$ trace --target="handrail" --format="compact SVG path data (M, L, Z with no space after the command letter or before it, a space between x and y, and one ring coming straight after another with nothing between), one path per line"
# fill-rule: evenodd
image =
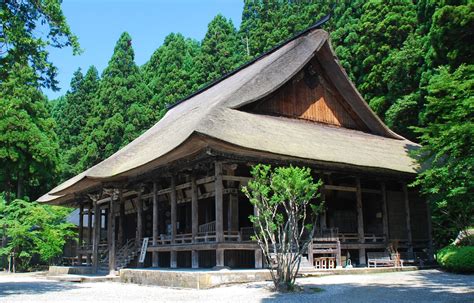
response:
M216 221L212 221L201 225L199 225L198 230L198 232L214 232L216 229Z

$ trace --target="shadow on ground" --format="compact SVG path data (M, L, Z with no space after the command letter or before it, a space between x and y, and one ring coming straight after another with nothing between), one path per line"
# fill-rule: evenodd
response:
M420 272L409 276L403 277L403 281L399 283L385 283L383 274L376 281L360 282L355 282L357 278L351 279L353 283L337 283L337 278L335 278L334 283L310 284L304 283L304 278L298 282L305 288L305 292L295 293L274 293L269 297L264 299L260 302L296 302L300 303L305 302L348 302L352 303L363 302L428 302L432 303L437 302L474 302L474 276L452 274L441 272Z
M32 282L24 281L17 282L0 282L0 298L13 295L30 295L41 294L49 292L65 291L78 288L79 287L71 283L61 283L54 281L30 281Z

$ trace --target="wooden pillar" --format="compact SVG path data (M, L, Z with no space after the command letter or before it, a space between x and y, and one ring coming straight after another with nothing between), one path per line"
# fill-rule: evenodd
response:
M430 262L434 261L434 253L433 244L432 227L431 208L429 203L428 200L425 200L426 206L427 218L428 238L428 259Z
M227 229L229 232L234 231L232 232L239 231L239 215L238 194L234 193L231 193L230 195L229 193L228 215Z
M327 229L327 222L326 205L326 200L325 202L326 197L326 193L324 187L324 185L321 189L321 200L325 203L324 206L320 215L320 222L321 228L322 230Z
M229 195L227 213L227 228L228 232L234 232L239 231L239 208L238 193L230 193ZM234 176L237 165L233 164L234 165L230 165L226 172L227 175ZM232 181L227 181L229 188L236 188L236 185L238 185L238 182Z
M382 215L382 222L383 232L385 239L386 242L390 241L389 240L389 234L388 217L387 198L386 190L386 186L385 182L382 182L381 185Z
M198 190L196 182L196 176L192 174L191 179L191 209L192 231L192 237L194 243L196 235L197 237L198 231Z
M158 243L158 237L159 233L158 228L158 201L157 188L157 184L155 180L153 183L153 216L152 221L153 219L152 228L152 243L153 247L156 247ZM158 253L157 251L153 251L152 254L152 267L157 267L159 266Z
M224 242L223 223L223 190L222 167L222 163L216 161L215 164L215 204L216 226L216 238L217 242ZM216 257L217 259L217 252Z
M97 272L99 264L99 262L98 257L99 259L98 251L100 239L101 222L101 215L100 213L101 211L97 202L97 200L95 200L94 202L93 200L94 214L93 235L92 259L93 263L93 268L95 272Z
M88 206L88 237L87 246L88 244L88 249L91 249L93 244L93 227L92 229L93 223L93 215L92 217L93 209L93 205L91 201ZM92 254L90 253L87 254L86 264L89 266L91 265L92 261Z
M413 245L411 227L410 209L409 204L409 199L407 186L405 182L402 182L402 189L404 197L405 212L406 220L407 237L408 241L408 252L413 252Z
M255 268L257 269L261 269L263 268L263 264L262 251L261 249L256 249L255 252Z
M170 253L170 267L173 268L177 268L177 252L176 250L172 250Z
M197 250L192 250L192 256L191 254L192 260L192 268L196 269L199 268L199 254Z
M171 243L175 243L175 240L177 232L177 205L176 184L176 180L175 176L172 176L171 180L171 184L170 188L171 188L170 196L171 216Z
M142 193L142 188L139 188L137 196L137 222L136 241L136 246L140 248L141 241L143 237L143 202L141 197Z
M357 211L358 233L358 239L360 244L363 244L365 242L364 225L363 212L362 195L360 178L358 176L356 179L356 189L357 207ZM366 265L365 248L361 247L360 249L359 247L359 265Z
M119 225L118 230L117 245L119 248L122 247L125 242L125 237L124 233L125 227L125 202L123 198L123 193L122 189L120 189L119 194L119 199L118 204L119 202Z
M78 257L77 264L78 265L82 265L82 258L83 256L81 252L83 248L84 242L84 203L81 202L80 204L79 213L79 233L78 238L79 236L78 243L78 252L77 259Z
M116 203L117 202L112 199L109 203L108 222L108 228L107 235L109 254L109 273L111 274L115 274L116 266L115 258L116 256L116 248L115 217L115 207Z
M219 248L217 249L216 250L216 268L223 268L224 266L224 249Z

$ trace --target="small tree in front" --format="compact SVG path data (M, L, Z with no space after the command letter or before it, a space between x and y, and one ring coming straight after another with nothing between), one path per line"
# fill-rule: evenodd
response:
M322 184L321 180L314 182L309 168L289 167L279 167L272 169L270 165L260 165L253 166L251 172L252 178L242 190L256 209L256 214L249 217L255 228L255 238L262 250L266 261L269 266L276 291L290 291L294 289L296 276L299 270L302 254L306 252L309 244L313 236L316 216L322 207L322 203L316 202L320 195L317 191Z

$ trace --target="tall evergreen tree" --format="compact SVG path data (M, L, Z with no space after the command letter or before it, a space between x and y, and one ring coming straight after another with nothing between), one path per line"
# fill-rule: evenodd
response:
M57 122L56 132L58 134L61 151L62 176L64 179L78 173L84 168L79 164L83 154L82 143L89 135L86 131L85 127L87 122L91 116L94 104L97 97L99 84L99 78L97 70L93 65L88 70L84 77L79 68L74 74L70 84L71 88L64 97L58 99L54 105L52 113Z
M152 55L150 59L143 67L143 75L147 84L152 94L151 104L153 111L157 114L156 119L160 118L166 110L167 105L171 104L186 96L198 88L198 82L195 65L196 58L199 52L199 43L190 39L186 39L180 34L176 34L172 33L165 38L164 44L157 49Z
M244 45L247 58L252 58L272 48L278 44L312 25L324 16L329 13L331 1L304 1L292 0L288 1L278 0L245 0L242 16L242 21L239 33Z
M39 89L36 76L34 70L27 65L17 63L12 66L9 75L8 80L0 83L0 192L5 192L10 198L12 193L18 198L26 196L36 198L50 186L53 176L57 173L58 155L57 137L54 131L54 120L50 118L46 99ZM7 197L7 201L12 200Z
M93 117L87 122L86 131L90 135L83 140L83 150L85 154L81 161L81 165L85 168L97 163L106 158L137 137L154 122L153 114L148 105L151 95L150 91L146 85L140 70L134 61L134 52L132 46L132 40L129 34L125 32L120 37L114 49L114 53L102 75L98 91L98 96L93 105Z
M244 62L244 52L243 45L231 20L228 20L223 16L219 14L209 23L207 32L201 44L201 50L197 59L197 70L198 83L202 85L217 79L235 69Z

